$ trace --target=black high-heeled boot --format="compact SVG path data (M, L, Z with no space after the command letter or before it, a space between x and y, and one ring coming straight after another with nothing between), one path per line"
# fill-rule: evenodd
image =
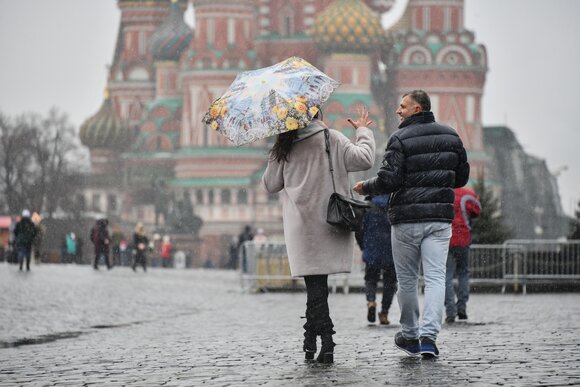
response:
M317 345L316 341L317 337L316 335L309 332L305 332L304 335L305 336L303 346L303 350L305 354L305 360L313 360L316 352L317 350Z
M333 363L333 357L335 344L333 341L331 334L324 334L321 336L322 344L321 350L317 358L317 362L327 364Z

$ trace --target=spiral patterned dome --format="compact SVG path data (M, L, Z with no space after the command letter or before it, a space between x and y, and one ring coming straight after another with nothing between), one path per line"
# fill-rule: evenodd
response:
M166 60L177 61L184 49L186 49L193 36L193 32L183 19L183 14L177 1L172 1L169 15L159 27L154 32L151 37L151 51L155 60Z
M319 49L324 52L347 53L366 53L374 50L384 42L385 34L379 16L361 0L336 0L325 9L316 19L314 30L314 39Z
M80 128L80 137L82 144L90 148L101 148L124 149L128 144L131 138L130 131L123 125L121 120L116 115L114 111L111 99L106 95L103 103L98 112L83 123Z

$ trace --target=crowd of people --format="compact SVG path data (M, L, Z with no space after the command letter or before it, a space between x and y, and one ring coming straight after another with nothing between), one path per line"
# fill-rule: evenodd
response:
M421 90L415 90L403 95L396 113L400 118L400 124L389 139L383 161L377 175L350 187L349 173L371 169L375 159L375 143L368 111L361 107L356 120L346 119L355 128L355 140L351 141L339 131L327 128L319 108L309 126L279 134L270 152L262 183L269 193L279 193L282 205L284 234L291 275L304 278L306 289L306 304L303 349L306 359L313 359L317 349L317 337L322 338L317 362L332 363L334 358L334 326L328 306L328 275L351 272L354 242L352 231L328 225L326 217L328 198L333 191L348 197L351 190L365 197L370 205L355 236L361 250L365 268L366 319L375 324L377 317L377 284L382 280L382 296L378 318L380 324L390 325L389 312L394 296L398 296L401 329L394 337L395 346L411 356L438 357L437 340L445 313L445 321L450 324L457 319L467 319L467 303L469 296L469 275L468 264L471 223L482 211L478 196L466 186L471 171L461 138L453 128L437 123L432 112L429 95ZM111 228L107 219L97 219L88 236L94 247L93 269L98 270L101 260L109 270L115 265L130 265L135 272L139 267L147 271L148 257L154 250L163 268L171 266L172 248L169 236L149 236L144 225L138 222L131 238L126 238L117 225ZM35 242L41 232L26 208L13 231L13 240L20 269L29 271ZM240 234L231 239L228 268L247 271L246 242L265 243L267 238L263 229L254 230L248 224ZM62 262L78 262L82 252L81 238L72 231L64 235L62 243ZM419 305L418 284L421 267L424 280L425 301L421 312ZM452 281L458 276L457 293Z

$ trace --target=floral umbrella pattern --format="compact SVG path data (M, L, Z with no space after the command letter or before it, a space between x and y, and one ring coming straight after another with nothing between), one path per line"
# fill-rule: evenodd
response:
M289 131L303 128L308 125L321 106L340 84L300 57L292 57L269 67L240 73L225 93L212 104L202 120L206 124L226 137L236 145L247 144L257 140Z

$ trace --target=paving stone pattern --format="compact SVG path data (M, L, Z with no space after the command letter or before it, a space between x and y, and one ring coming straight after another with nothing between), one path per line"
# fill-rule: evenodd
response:
M61 265L34 265L30 273L18 272L17 267L3 263L0 267L0 386L199 386L284 385L295 386L374 385L405 386L426 385L441 386L490 385L580 385L580 294L530 294L526 295L472 294L468 306L469 322L444 325L438 341L442 356L434 360L422 360L408 357L393 346L393 338L398 329L399 309L395 301L390 316L393 326L369 326L366 322L366 304L363 294L331 294L330 305L336 333L335 364L325 365L305 362L301 351L305 293L242 293L238 274L229 271L153 269L136 273L127 268L93 271L89 266Z

